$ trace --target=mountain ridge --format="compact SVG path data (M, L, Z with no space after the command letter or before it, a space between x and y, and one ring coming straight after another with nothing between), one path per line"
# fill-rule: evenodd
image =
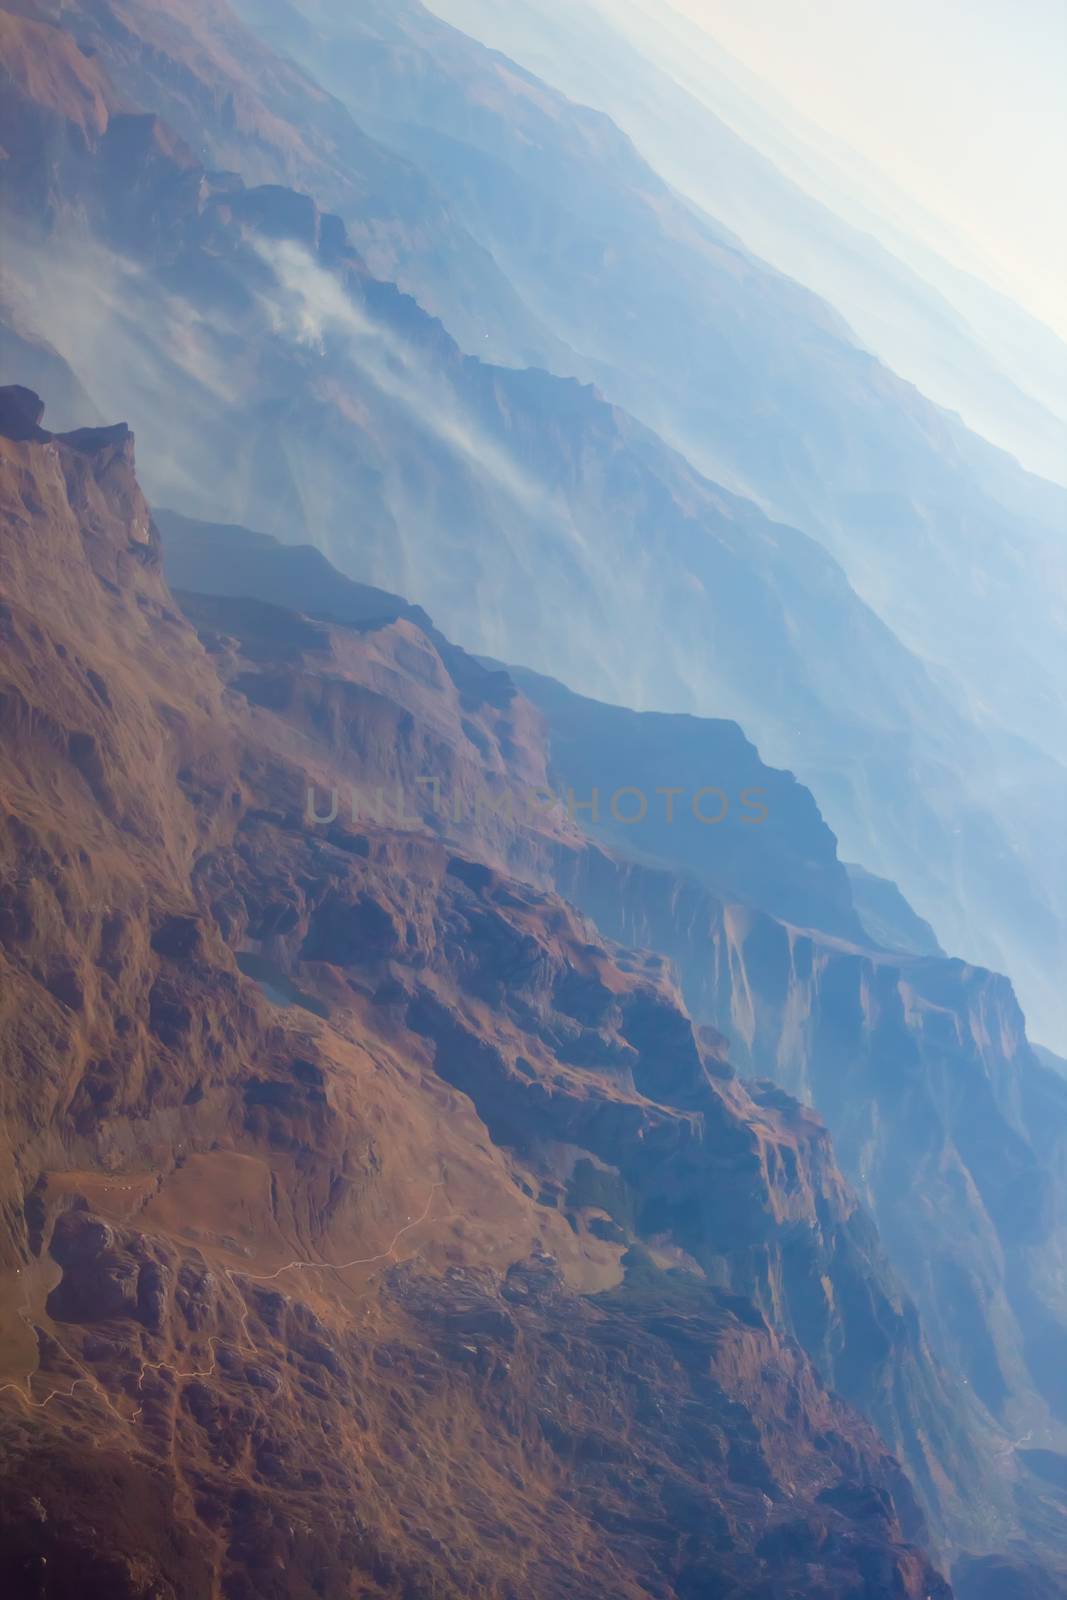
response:
M732 1289L704 1287L680 1240L761 1297L827 1333L823 1359L866 1371L864 1305L881 1306L883 1271L830 1160L826 1134L799 1106L739 1085L713 1042L696 1038L659 963L613 951L561 903L434 840L372 825L321 837L300 826L305 752L275 713L226 683L235 640L197 635L169 604L157 533L133 477L131 436L123 426L81 441L1 439L5 914L0 924L6 1093L3 1267L13 1294L2 1332L3 1542L21 1595L39 1591L127 1597L347 1593L354 1573L387 1596L426 1586L457 1596L472 1577L498 1594L693 1593L711 1581L755 1597L769 1572L785 1586L814 1565L830 1595L867 1580L916 1597L950 1591L900 1530L923 1526L901 1473L871 1430L823 1389L799 1347ZM329 1016L270 1004L233 959L256 945L294 954ZM835 1241L826 1269L860 1299L818 1314L797 1241ZM470 1464L459 1499L440 1498L435 1459ZM707 1191L699 1224L685 1198L688 1174ZM665 1427L679 1432L671 1465L654 1441ZM410 622L385 625L397 644Z
M316 250L320 224L277 185L245 192L235 178L204 172L205 200L156 166L151 143L137 146L145 173L134 182L106 139L95 159L57 168L70 199L58 211L67 232L88 203L97 237L80 283L94 314L77 317L62 248L45 250L46 273L24 264L39 316L75 366L94 369L98 409L123 406L132 387L140 396L142 459L154 499L198 516L255 524L291 538L310 537L355 577L392 591L421 593L450 636L470 649L557 672L601 699L737 716L779 765L799 771L818 792L848 855L898 882L947 947L1020 975L1038 1036L1055 1045L1063 1001L1056 962L1062 941L1059 800L1067 779L1033 744L981 726L968 696L893 640L809 539L772 523L707 481L618 409L600 410L593 390L532 373L462 363L442 330L357 263L337 226L320 261L284 251L286 237ZM9 195L36 216L55 203L17 159L6 173ZM537 653L565 585L580 596L553 660ZM673 629L632 631L621 649L623 617L648 614L649 596L677 620ZM1023 829L1011 801L992 807L990 783L1028 798L1030 826ZM262 293L287 335L263 344ZM529 564L535 528L553 536L534 573ZM9 261L19 265L18 227L11 219ZM185 427L195 414L216 418L211 429ZM203 492L215 480L225 485L226 504ZM328 279L347 273L346 304ZM658 539L654 564L647 560L650 527ZM789 595L791 628L782 627L783 596ZM789 670L771 671L780 652Z
M546 765L527 771L526 780L580 796L583 843L572 825L543 848L530 848L545 813L516 817L514 843L497 834L504 857L581 908L606 935L624 944L654 949L670 960L692 1015L729 1041L730 1058L746 1073L773 1079L826 1116L847 1171L882 1229L895 1266L916 1296L940 1359L973 1397L986 1421L1005 1430L1002 1443L981 1446L1007 1471L1015 1440L1027 1432L1063 1442L1063 1402L1054 1354L1067 1323L1050 1292L1063 1206L1055 1175L1067 1125L1067 1099L1027 1046L1017 1004L1006 980L942 956L906 955L786 924L758 906L759 878L749 881L756 903L737 904L738 869L730 854L695 860L690 833L660 824L655 841L642 845L639 827L596 827L589 817L590 772L603 774L603 821L614 779L612 750L620 718L635 752L626 777L641 779L650 795L660 774L641 757L643 735L629 732L633 721L669 727L678 746L668 771L708 776L708 761L695 764L685 750L692 718L662 718L602 707L532 674L511 669L516 685L537 702L544 724L527 732L545 743ZM773 775L736 766L744 745L730 725L707 723L696 747L714 751L714 775L732 791L755 777L773 797ZM401 763L380 743L372 756L426 827L440 829L429 794L419 795L416 764ZM799 851L773 857L779 885L793 873L801 900L811 892L800 813L792 813ZM455 816L485 840L487 822L466 788L437 757L444 795L465 794ZM1016 1488L1021 1515L1039 1540L1041 1490L1020 1458ZM183 581L214 588L219 558L192 565L175 549ZM360 735L352 734L359 761L371 756ZM266 597L260 574L249 571L250 586ZM223 558L228 586L240 581ZM563 799L554 815L566 819Z
M0 15L7 88L0 114L5 252L0 356L22 380L41 372L75 428L51 430L32 387L0 389L0 1053L3 1057L0 1296L0 1535L27 1600L100 1592L130 1600L310 1600L310 1594L660 1595L665 1600L934 1595L983 1600L998 1582L1040 1600L1060 1582L1067 1397L1063 1382L1067 1097L1055 1060L1032 1050L1010 980L942 949L920 916L936 888L980 926L948 949L1009 951L1036 994L1061 945L1056 763L984 708L945 658L907 650L819 541L715 484L618 403L613 319L632 293L634 357L651 348L640 296L655 282L667 320L691 300L698 258L720 300L689 341L698 370L710 326L723 357L746 343L726 314L771 293L774 343L812 371L844 338L834 312L769 274L724 229L688 213L610 123L441 31L416 4L358 0L350 19L370 133L310 77L197 0L23 0ZM941 418L925 481L862 491L943 564L958 533L1005 587L990 660L1017 621L1011 562L1038 558L1026 581L1055 597L1040 521L1055 496L953 434L976 495L945 523L937 499ZM406 253L433 286L483 284L498 338L545 357L545 367L486 362L399 282ZM597 335L600 356L576 357L551 305L565 278ZM845 866L820 806L851 821L845 851L906 889ZM537 272L515 255L514 211L530 199ZM132 432L109 416L132 416L153 499L179 508L152 515L135 474ZM842 426L849 469L862 477L864 406ZM1028 510L1005 542L994 502L1019 491ZM354 229L291 178L337 187ZM1020 724L1056 702L1055 676L1038 684ZM756 361L737 419L769 376ZM655 266L673 229L677 271Z

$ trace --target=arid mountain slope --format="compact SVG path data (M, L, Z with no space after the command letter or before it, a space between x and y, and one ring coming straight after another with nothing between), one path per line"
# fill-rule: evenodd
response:
M170 570L183 586L216 594L181 597L190 617L243 641L219 670L252 700L315 737L328 736L342 780L334 803L345 815L354 789L361 805L470 845L580 905L610 937L670 956L693 1014L728 1038L732 1058L751 1074L770 1076L821 1110L835 1131L850 1178L867 1200L950 1373L956 1426L944 1435L933 1409L919 1431L943 1439L933 1475L913 1467L941 1518L955 1519L936 1486L948 1476L984 1507L982 1540L1061 1561L1063 1504L1052 1477L1035 1472L1028 1441L1062 1450L1064 1309L1057 1290L1063 1247L1062 1149L1067 1125L1062 1079L1035 1059L1007 981L940 956L916 957L792 924L760 907L761 893L777 908L806 904L842 918L848 913L848 886L813 801L789 776L766 768L733 724L634 713L588 700L531 673L514 673L526 695L492 692L511 724L489 739L459 714L441 719L447 676L430 652L425 622L417 654L389 628L367 630L383 600L336 575L326 582L317 552L276 545L245 530L205 527L164 513ZM290 599L357 632L343 646L335 633L331 658L363 692L337 684L329 653L304 645L282 668L276 651L253 665L267 631L259 611L231 599L243 590L265 609ZM734 810L715 827L697 826L691 800L707 779L728 798L755 786L769 815L754 829ZM909 1460L912 1446L870 1398L861 1401ZM554 807L526 807L525 796L548 780L559 798ZM612 797L632 817L638 790L650 805L638 824L613 820ZM591 822L592 789L599 790L599 826ZM328 814L331 797L320 790L315 803ZM567 818L569 789L582 806ZM269 633L283 637L277 609ZM332 683L327 713L322 678Z
M51 436L25 389L0 394L1 1033L4 1101L1 1543L15 1596L80 1597L500 1596L755 1596L949 1593L900 1530L923 1531L904 1477L868 1425L826 1391L788 1329L794 1327L844 1385L897 1366L902 1348L879 1352L870 1327L908 1329L817 1122L792 1104L739 1085L713 1043L698 1041L660 964L609 947L560 900L509 879L427 835L376 825L315 830L302 820L308 751L279 717L218 675L239 636L198 637L171 602L124 426ZM288 959L304 987L289 1006L268 1000L274 967ZM314 776L330 780L328 740Z

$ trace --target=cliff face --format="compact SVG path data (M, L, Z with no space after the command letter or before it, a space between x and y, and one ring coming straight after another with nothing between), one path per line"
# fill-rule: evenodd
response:
M780 919L856 941L864 939L846 868L838 861L836 841L810 792L791 774L767 765L736 723L692 716L640 712L587 699L558 683L525 670L511 668L516 683L545 716L548 757L559 788L584 803L571 809L586 831L618 854L676 868L679 864L722 897L757 905Z
M160 575L158 536L136 484L128 429L49 435L31 395L5 390L0 408L2 808L3 1272L0 1413L5 1444L0 1538L18 1596L520 1595L756 1594L948 1593L906 1536L922 1536L921 1518L901 1470L866 1422L826 1390L795 1332L843 1387L901 1365L884 1341L910 1325L814 1118L776 1096L740 1086L714 1040L697 1037L660 962L611 947L561 901L413 828L308 825L302 812L308 773L340 783L321 706L291 721L229 676L243 645L252 677L264 673L247 634L189 627ZM346 682L344 652L359 635L292 617L290 636L272 630L281 676L316 659L323 685ZM419 663L410 622L375 630L382 674Z
M669 957L692 1015L725 1039L731 1060L744 1072L774 1079L826 1117L850 1180L860 1191L951 1377L950 1394L928 1381L907 1321L894 1320L880 1377L837 1362L819 1318L788 1323L842 1390L873 1418L904 1459L939 1522L973 1550L1020 1539L1057 1561L1056 1489L1033 1469L1026 1442L1059 1447L1061 1309L1059 1301L1063 1080L1035 1060L1007 981L949 958L909 957L790 923L730 897L740 886L755 898L769 879L779 906L807 901L843 927L852 914L831 838L806 790L763 764L733 724L635 714L591 702L522 672L514 675L538 708L488 675L462 698L421 624L418 652L404 622L368 631L366 621L382 600L319 583L314 554L254 541L246 534L167 519L174 538L167 564L190 588L226 590L213 598L183 595L188 615L229 632L227 651L209 633L223 677L292 726L308 727L326 682L343 713L315 714L337 762L339 827L355 790L373 808L380 788L386 811L567 896L611 939ZM265 604L296 595L320 616L321 648L289 661L250 663L256 637L243 608L226 597L243 589ZM698 830L688 802L706 779L733 796L753 784L769 809L764 825ZM627 782L645 791L652 803L641 825L610 824L610 795ZM550 782L560 799L550 809L524 809L526 788ZM780 1275L777 1317L791 1317L796 1278ZM668 824L659 782L685 790ZM601 825L593 825L587 802L599 784ZM287 939L284 964L294 968L301 946ZM572 786L583 807L570 818L566 796ZM421 775L440 778L440 807ZM343 633L321 621L349 614ZM330 794L323 784L315 803L326 813ZM958 1495L981 1510L982 1529Z
M593 854L570 859L560 885L610 936L647 945L672 958L693 1017L722 1029L741 1070L767 1074L825 1116L845 1172L869 1207L892 1259L915 1296L938 1352L1013 1437L1038 1431L1050 1443L1062 1442L1065 1413L1060 1351L1067 1337L1067 1310L1060 1287L1064 1251L1061 1158L1067 1132L1067 1099L1062 1078L1040 1061L1027 1042L1022 1015L1007 979L946 957L900 957L795 929L753 908L725 903L688 875L633 863L620 865Z
M732 724L605 707L521 670L515 677L544 714L549 768L556 786L588 794L600 778L601 815L579 814L586 835L609 848L560 853L554 882L612 938L657 950L672 960L693 1017L722 1031L741 1071L771 1078L827 1119L844 1170L875 1218L891 1258L917 1300L939 1355L1014 1439L1036 1435L1061 1446L1067 1436L1062 1350L1067 1347L1067 1310L1060 1266L1067 1252L1061 1178L1067 1121L1063 1078L1029 1046L1022 1012L1007 978L936 952L908 954L873 944L859 924L843 869L810 796L787 775L768 770ZM639 823L614 821L606 798L628 773L658 798ZM890 900L887 940L927 942L930 932ZM724 801L755 795L767 816L732 828ZM703 781L715 782L714 826L702 825L690 801ZM673 782L680 792L670 814L663 797Z
M726 1035L733 1060L747 1073L772 1078L826 1117L849 1179L862 1194L931 1331L937 1349L1012 1439L1035 1430L1055 1444L1065 1415L1058 1357L1067 1321L1056 1288L1063 1249L1058 1173L1065 1128L1062 1080L1032 1052L1010 984L996 975L941 956L905 956L865 943L832 839L807 790L763 763L734 724L636 713L598 704L527 672L513 674L522 691L490 711L463 712L460 692L440 666L417 668L384 630L345 644L347 672L365 686L329 692L350 697L346 714L331 713L332 743L348 782L339 801L345 811L354 792L396 817L406 809L458 840L476 835L499 861L558 888L614 940L659 951L672 961L692 1015ZM282 601L288 593L322 615L344 615L343 584L309 583L316 556L273 546L173 521L172 568L187 586ZM226 669L257 702L272 693L286 719L308 716L300 698L324 695L319 665L289 668L290 687L280 687L277 667ZM697 820L692 799L707 783L732 809L713 827ZM412 722L409 731L365 693L383 690ZM558 798L550 808L531 810L524 798L544 783ZM355 622L384 609L374 597L347 604ZM822 929L796 928L788 913L807 906ZM766 814L756 826L738 802L747 793ZM423 651L441 637L415 617ZM455 707L447 728L440 719L449 694ZM231 606L228 627L242 625Z

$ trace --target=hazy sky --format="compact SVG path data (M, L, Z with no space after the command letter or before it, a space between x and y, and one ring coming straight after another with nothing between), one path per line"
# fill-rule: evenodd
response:
M1064 172L1067 143L1067 0L672 0L676 7L702 23L721 44L806 116L871 160L968 242L956 252L961 265L983 268L987 276L1067 336L1067 185Z

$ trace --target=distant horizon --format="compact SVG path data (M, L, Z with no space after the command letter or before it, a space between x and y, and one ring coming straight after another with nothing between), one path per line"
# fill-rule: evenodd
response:
M732 56L796 114L846 146L879 176L908 196L934 226L922 240L1014 301L1067 340L1067 207L1062 198L1062 162L1067 147L1067 106L1060 84L1067 79L1067 8L1057 0L1021 0L1010 15L993 0L943 0L935 7L918 0L903 0L891 10L870 0L748 0L665 0Z

